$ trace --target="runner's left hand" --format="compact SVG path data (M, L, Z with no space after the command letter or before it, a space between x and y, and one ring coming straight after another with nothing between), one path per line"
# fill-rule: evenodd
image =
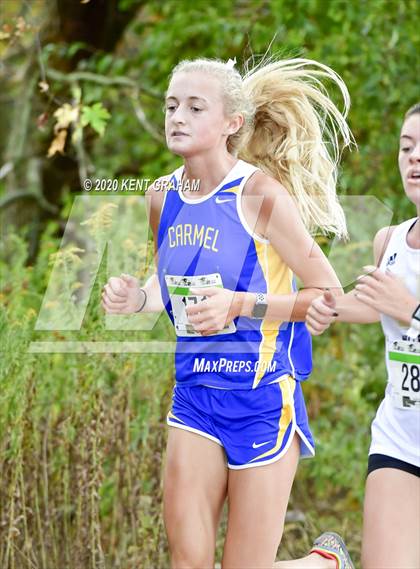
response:
M195 305L186 307L186 311L189 321L197 332L204 336L210 335L223 329L227 325L231 323L239 314L239 309L235 291L218 287L206 287L205 289L201 288L190 288L190 293L198 296L202 295L208 298L199 302Z

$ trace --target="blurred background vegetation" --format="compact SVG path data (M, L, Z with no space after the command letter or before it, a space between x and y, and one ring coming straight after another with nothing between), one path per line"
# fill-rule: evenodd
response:
M354 2L347 0L195 0L51 0L5 1L1 2L0 41L0 138L1 304L2 356L0 364L0 566L5 569L108 568L167 569L169 562L161 515L161 471L166 433L165 418L170 402L173 378L172 353L137 353L114 349L123 341L174 340L165 315L152 327L107 323L99 305L100 291L109 276L119 270L145 278L152 268L141 196L102 195L94 208L82 199L74 210L84 179L156 178L181 163L164 148L162 101L170 70L179 60L200 56L237 59L239 68L250 56L264 54L271 42L271 53L316 59L334 68L345 80L353 100L349 118L359 149L343 156L338 189L344 203L358 203L351 196L370 196L370 206L348 206L351 243L333 247L331 257L346 286L371 257L370 243L376 228L416 214L404 197L396 161L399 131L404 111L418 100L419 52L417 0L377 0ZM382 335L378 324L363 327L340 325L315 341L314 373L304 387L311 423L317 442L317 458L300 464L279 557L284 559L304 554L317 534L327 528L342 532L358 565L360 547L361 515L370 423L385 388ZM91 348L64 352L62 347L37 354L33 342L114 342L114 348L97 353ZM36 324L41 307L63 323L49 329ZM97 256L97 270L89 271L83 263L88 244ZM70 326L80 304L88 308L80 330ZM62 275L67 288L56 287L47 301L44 293ZM100 261L104 246L112 237L113 255ZM218 559L224 534L220 531Z

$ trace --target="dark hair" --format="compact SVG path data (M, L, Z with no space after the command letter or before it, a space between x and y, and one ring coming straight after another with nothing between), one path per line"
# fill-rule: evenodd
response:
M420 113L420 102L419 102L410 107L405 114L404 119L405 120L407 119L414 114Z

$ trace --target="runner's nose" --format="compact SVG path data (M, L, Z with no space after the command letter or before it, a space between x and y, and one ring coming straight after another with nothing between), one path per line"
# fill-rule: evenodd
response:
M179 125L181 124L185 124L184 112L181 106L181 104L174 112L172 115L172 120L175 124Z

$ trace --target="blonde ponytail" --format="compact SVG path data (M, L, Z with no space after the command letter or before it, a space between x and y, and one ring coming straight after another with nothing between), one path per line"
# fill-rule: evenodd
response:
M244 124L238 132L228 138L227 149L240 158L257 166L264 172L278 180L294 198L304 223L310 232L334 233L341 237L347 235L345 217L336 195L337 168L340 157L340 137L343 147L351 145L354 141L345 119L350 106L350 97L344 82L332 69L318 62L301 58L272 61L267 64L263 62L245 73L243 79L237 70L219 60L200 59L182 62L174 69L173 74L179 71L203 71L220 78L227 116L239 113L245 117ZM341 113L329 97L322 80L330 81L339 88L344 102L344 109Z
M353 140L351 132L345 120L350 104L348 91L343 81L331 68L314 61L303 59L291 59L269 63L247 72L243 80L244 93L255 104L254 128L245 130L236 143L239 157L258 166L265 172L281 182L295 199L302 218L306 226L311 232L334 233L342 237L347 235L345 217L336 195L337 168L340 157L340 135L344 146L350 145ZM344 101L344 112L340 112L328 96L321 79L329 80L339 87Z

